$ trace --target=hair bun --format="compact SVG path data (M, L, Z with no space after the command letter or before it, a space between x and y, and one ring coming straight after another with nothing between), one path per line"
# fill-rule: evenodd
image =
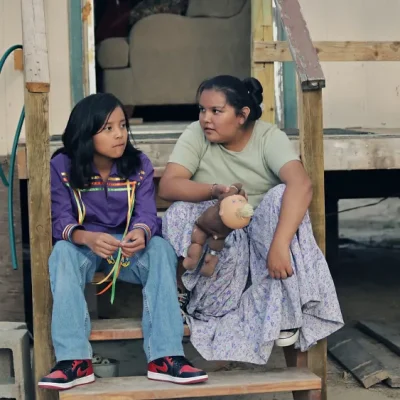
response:
M256 116L255 114L256 119L260 118L262 111L261 105L263 101L263 88L260 82L256 78L250 77L251 78L246 78L242 81L248 92L248 93L254 104L255 110L254 109Z

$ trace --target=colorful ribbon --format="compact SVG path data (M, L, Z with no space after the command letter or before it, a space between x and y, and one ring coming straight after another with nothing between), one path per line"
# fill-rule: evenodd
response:
M109 274L102 280L95 284L100 285L104 283L113 275L112 281L103 289L96 295L100 295L104 293L112 286L111 303L113 303L115 297L115 293L116 283L121 267L125 267L129 266L130 262L129 258L122 256L122 250L123 249L119 248L116 260L111 256L107 258L107 262L114 265ZM126 182L127 187L128 203L127 221L125 230L122 239L123 241L128 232L134 208L135 200L135 190L136 182L130 182L128 179ZM86 214L86 209L81 197L81 193L79 189L77 190L74 189L73 191L78 211L78 221L80 225L82 225Z

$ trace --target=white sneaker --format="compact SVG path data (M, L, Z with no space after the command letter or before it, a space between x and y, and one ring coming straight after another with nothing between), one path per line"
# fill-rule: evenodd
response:
M280 332L279 338L275 341L275 345L279 347L285 347L293 345L298 339L299 335L299 329L293 329L289 330L284 330Z

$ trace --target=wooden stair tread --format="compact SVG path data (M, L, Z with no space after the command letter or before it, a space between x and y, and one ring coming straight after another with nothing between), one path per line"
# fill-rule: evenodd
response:
M105 319L93 320L91 321L92 329L90 337L90 341L100 341L119 340L142 339L143 336L140 319L128 318L122 319ZM189 336L190 332L189 328L186 324L184 331L185 336Z
M295 391L316 390L321 389L321 379L307 369L287 368L287 369L264 372L244 371L234 371L210 373L208 382L194 385L179 385L171 383L157 382L152 381L143 376L111 378L100 378L93 384L78 387L65 391L60 392L60 400L84 400L92 398L98 400L119 399L129 400L158 399L215 396Z
M96 272L92 281L92 283L98 283L102 281L106 276L104 273L100 272ZM105 282L110 282L112 279L112 275L111 277Z

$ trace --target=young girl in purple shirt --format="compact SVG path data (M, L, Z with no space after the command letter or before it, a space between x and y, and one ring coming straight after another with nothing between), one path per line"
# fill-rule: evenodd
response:
M177 296L176 279L177 257L171 245L160 236L161 228L156 208L152 165L147 156L133 146L129 139L129 121L119 100L110 94L96 94L87 97L78 103L73 109L63 136L63 148L57 151L51 161L51 187L53 239L55 243L49 262L50 283L53 296L52 337L57 363L47 376L40 380L39 387L60 390L95 381L92 365L92 351L89 341L91 326L84 294L85 285L91 282L96 271L111 272L114 267L120 269L118 279L143 286L143 313L142 326L144 338L144 349L148 362L148 378L184 384L207 381L207 373L192 366L184 356L182 344L183 323Z

